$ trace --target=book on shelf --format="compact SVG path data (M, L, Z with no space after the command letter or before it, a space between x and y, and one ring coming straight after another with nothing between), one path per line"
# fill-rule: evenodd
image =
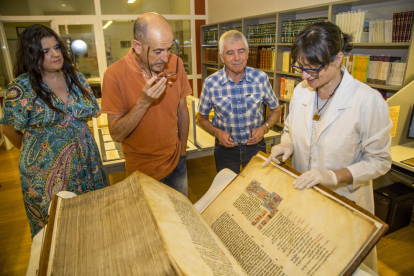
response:
M91 275L109 273L116 275L321 275L350 275L374 246L386 230L387 225L354 203L320 185L311 189L297 190L292 183L299 174L286 165L271 164L263 168L262 164L268 155L258 153L230 184L209 193L194 207L187 197L173 189L139 172L134 173L123 181L105 188L66 199L55 196L52 202L48 225L44 241L38 275L49 273L56 275Z
M209 76L215 73L220 69L217 68L207 67L206 70L207 76Z
M278 123L283 124L284 124L289 113L289 104L287 103L282 103L281 105L280 103L281 113L279 119L278 118Z
M413 21L414 11L409 11L407 12L394 13L393 16L393 25L392 42L409 42L411 37L411 33L413 25Z
M301 81L295 78L281 77L280 82L280 90L279 92L280 98L284 98L289 99L293 96L294 89Z
M291 65L291 52L289 51L284 51L283 53L282 70L284 72L289 72L289 73L293 72Z
M216 48L205 48L205 62L218 63L218 49Z

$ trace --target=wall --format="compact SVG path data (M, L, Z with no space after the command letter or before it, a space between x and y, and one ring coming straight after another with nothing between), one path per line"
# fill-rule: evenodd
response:
M320 5L335 2L339 2L341 1L327 0L288 0L290 1L282 0L261 0L257 1L247 0L228 0L224 1L220 0L208 0L207 10L208 18L208 24L217 22L221 22L239 18L272 13L305 7Z

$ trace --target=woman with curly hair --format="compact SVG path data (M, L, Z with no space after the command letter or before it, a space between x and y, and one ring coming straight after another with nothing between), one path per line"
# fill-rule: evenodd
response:
M69 191L80 194L108 186L98 148L87 122L89 118L100 116L100 110L95 98L84 76L75 69L69 56L67 48L58 35L51 29L42 25L35 24L25 29L18 41L17 59L14 69L14 80L9 84L4 102L3 115L0 122L3 126L3 132L15 147L20 149L19 169L24 203L29 221L32 239L42 229L47 222L48 207L54 195L61 191Z

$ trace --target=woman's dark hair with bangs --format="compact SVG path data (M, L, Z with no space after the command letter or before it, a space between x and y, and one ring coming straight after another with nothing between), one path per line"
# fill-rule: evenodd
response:
M54 111L62 113L63 111L53 105L51 99L52 96L50 92L45 89L42 84L42 74L44 58L44 54L41 43L41 40L46 37L55 37L59 45L64 60L62 70L63 74L70 93L77 98L76 94L73 90L73 85L76 85L80 89L83 96L92 101L92 99L88 92L82 85L78 79L76 74L76 70L69 56L68 50L58 35L51 29L45 26L37 24L35 24L26 28L23 33L19 36L18 43L18 48L16 54L16 61L13 74L15 78L24 73L28 73L32 88L36 94L34 101L39 97Z
M337 54L341 51L345 53L350 52L353 48L351 35L343 33L338 26L330 22L318 22L307 27L298 34L291 49L292 62L296 62L299 58L307 60L309 64L316 65L322 65L327 66Z

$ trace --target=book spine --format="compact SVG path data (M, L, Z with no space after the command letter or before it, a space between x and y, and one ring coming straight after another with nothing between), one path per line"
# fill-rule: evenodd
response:
M396 34L398 33L398 28L397 23L399 15L399 13L394 13L393 16L393 27L392 38L392 42L397 42L397 38Z

